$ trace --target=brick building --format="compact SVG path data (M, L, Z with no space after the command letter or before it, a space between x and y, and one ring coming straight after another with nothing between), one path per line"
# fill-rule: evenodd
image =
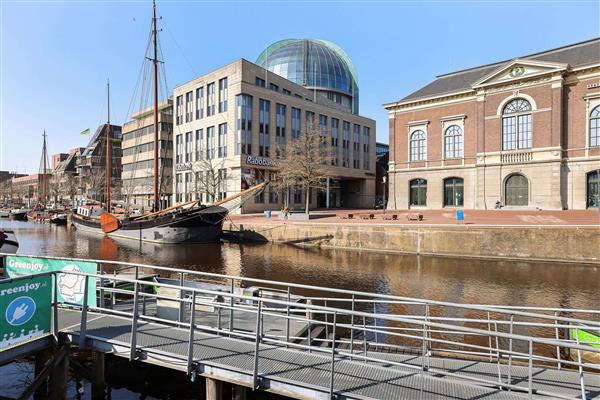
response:
M492 208L498 200L507 207L553 209L582 209L599 206L600 189L600 38L439 76L429 84L396 102L385 104L389 117L390 141L390 158L389 171L390 189L389 208L421 207L435 209L446 207L460 207L481 209Z

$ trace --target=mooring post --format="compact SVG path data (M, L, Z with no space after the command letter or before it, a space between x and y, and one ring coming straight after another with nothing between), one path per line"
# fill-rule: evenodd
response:
M93 400L105 400L105 353L96 351L92 351L92 355L91 360L92 360L91 379L92 386L91 389L91 396Z
M246 400L247 398L247 388L243 386L240 385L232 384L232 400Z
M206 400L221 400L222 398L222 382L211 378L206 378Z
M65 347L63 351L64 351L64 355L57 354L56 357L61 357L59 361L55 365L50 375L50 400L63 400L67 398L67 387L69 367L69 359L68 348Z

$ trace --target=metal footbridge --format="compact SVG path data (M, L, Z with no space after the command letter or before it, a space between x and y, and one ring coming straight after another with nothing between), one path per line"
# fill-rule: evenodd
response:
M99 267L96 274L68 272L88 282L95 278L96 305L59 302L55 293L52 303L52 328L49 334L0 350L0 365L57 341L80 347L154 364L188 373L191 379L202 377L295 398L381 399L451 398L455 399L600 398L600 348L581 340L575 332L600 333L600 310L586 310L458 304L198 272L173 268L96 260ZM59 272L47 272L57 285ZM30 275L11 280L28 281ZM85 300L90 286L85 284Z

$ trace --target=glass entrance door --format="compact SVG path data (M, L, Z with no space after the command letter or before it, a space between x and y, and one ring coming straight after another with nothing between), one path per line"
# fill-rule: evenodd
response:
M505 205L510 206L528 206L528 181L526 177L522 175L512 175L506 180L505 187Z

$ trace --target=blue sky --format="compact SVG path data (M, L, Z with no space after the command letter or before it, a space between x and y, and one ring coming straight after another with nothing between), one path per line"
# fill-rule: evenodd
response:
M242 57L253 62L267 44L283 38L319 38L333 41L343 48L353 60L358 72L361 114L377 120L377 140L388 142L387 118L382 104L403 97L443 73L506 59L600 36L600 1L459 1L209 1L159 1L158 8L163 30L161 38L165 56L169 88ZM125 123L147 41L151 8L150 1L0 1L1 65L1 117L0 169L34 173L39 169L42 131L48 132L50 154L86 145L89 137L80 135L80 131L87 128L94 129L106 119L105 82L110 77L112 121L119 124Z

